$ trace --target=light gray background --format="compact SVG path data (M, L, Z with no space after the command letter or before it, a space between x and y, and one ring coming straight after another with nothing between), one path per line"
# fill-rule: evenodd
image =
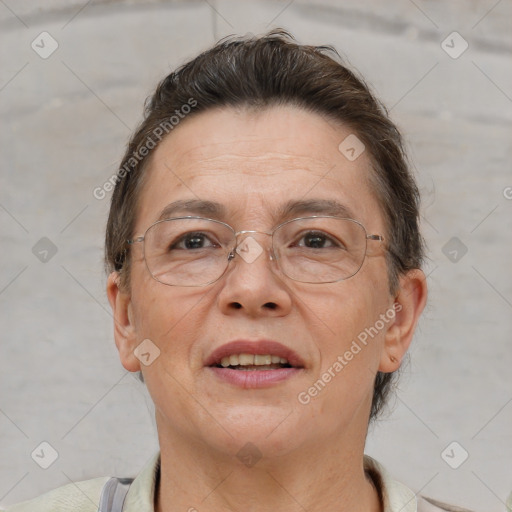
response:
M512 278L512 176L510 171L512 112L512 31L512 2L504 0L460 1L397 0L393 2L316 0L284 2L186 1L181 2L48 0L44 2L0 0L0 57L1 167L0 212L1 239L0 310L2 322L0 389L0 507L27 499L64 484L103 475L134 476L158 447L151 401L143 385L119 364L112 334L112 321L104 290L102 244L108 201L93 198L93 190L115 173L126 142L141 115L143 101L167 72L227 34L261 33L277 25L289 30L303 43L332 44L365 75L404 132L423 194L423 231L429 245L430 302L421 324L391 412L371 430L366 451L387 466L396 478L422 493L484 512L505 511L505 500L512 488ZM46 471L36 464L30 454L44 440L57 450L59 457ZM48 31L60 46L48 59L42 59L30 46L42 31ZM455 30L470 44L468 50L454 60L440 45ZM458 469L452 469L440 455L455 440L470 456ZM31 249L44 236L59 249L45 264L35 257ZM452 237L458 237L457 262L450 261L452 246L443 249ZM449 453L455 460L463 453L459 447Z

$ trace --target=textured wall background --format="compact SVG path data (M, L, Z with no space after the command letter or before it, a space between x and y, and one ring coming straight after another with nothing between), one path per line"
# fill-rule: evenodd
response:
M278 25L291 31L301 43L332 44L366 76L405 133L424 196L423 228L429 247L430 303L422 321L391 413L371 429L366 451L386 465L396 477L416 490L484 512L500 512L512 487L512 242L512 175L511 170L512 84L511 1L495 0L441 2L432 0L363 1L299 0L285 2L217 0L171 2L155 1L0 1L0 61L1 164L0 213L1 238L0 311L2 322L0 389L0 506L27 499L69 482L105 475L134 476L158 447L151 400L143 385L119 364L112 334L112 320L104 289L102 240L109 199L97 200L92 191L115 173L127 138L140 118L144 99L168 71L227 34L260 33ZM45 470L30 455L46 440L59 457ZM51 450L46 448L45 462L51 463Z

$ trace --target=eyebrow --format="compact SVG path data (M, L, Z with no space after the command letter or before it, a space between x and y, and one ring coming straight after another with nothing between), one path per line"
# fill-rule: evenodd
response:
M302 215L311 214L329 215L355 219L354 214L349 207L333 199L325 199L316 198L305 200L290 200L282 205L278 210L271 213L274 220L282 221ZM195 214L201 216L206 216L218 220L227 220L227 209L225 205L214 201L195 199L189 200L178 200L167 205L160 214L158 220L164 220L179 214Z
M225 217L226 209L223 204L211 201L194 199L192 200L178 200L167 205L162 211L158 219L160 221L171 217L180 213L190 213L202 216L205 215L215 219L220 219Z
M337 216L347 218L354 218L354 214L349 207L333 199L311 199L305 200L289 201L282 206L279 213L279 218L283 218L294 217L298 215L311 214L316 214Z

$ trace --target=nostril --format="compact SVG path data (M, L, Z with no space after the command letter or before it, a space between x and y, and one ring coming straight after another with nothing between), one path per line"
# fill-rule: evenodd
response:
M269 302L267 303L263 306L269 309L272 309L273 310L277 308L277 305L276 304L272 302Z

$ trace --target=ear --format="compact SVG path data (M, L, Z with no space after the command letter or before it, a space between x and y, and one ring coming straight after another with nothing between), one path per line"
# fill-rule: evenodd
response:
M385 337L383 350L379 367L379 371L385 373L389 373L398 369L411 343L417 323L426 303L427 297L427 289L426 278L423 272L419 269L409 270L405 275L400 277L399 284L399 289L394 302L395 317L392 324L387 331Z
M141 370L140 362L134 354L134 350L138 345L134 327L131 299L131 295L121 290L119 286L119 279L120 277L118 272L112 272L109 276L107 282L107 296L113 312L114 322L114 332L115 342L120 356L120 360L124 368L131 372L136 372Z

